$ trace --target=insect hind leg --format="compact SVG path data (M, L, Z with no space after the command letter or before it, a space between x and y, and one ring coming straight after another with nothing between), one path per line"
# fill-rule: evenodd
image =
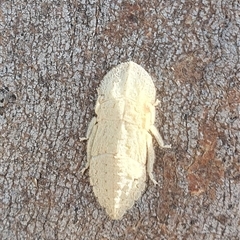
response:
M151 180L155 185L158 184L156 180L154 179L153 172L153 167L155 158L155 154L152 142L152 137L148 132L147 134L147 151L148 155L147 160L147 171L148 175Z

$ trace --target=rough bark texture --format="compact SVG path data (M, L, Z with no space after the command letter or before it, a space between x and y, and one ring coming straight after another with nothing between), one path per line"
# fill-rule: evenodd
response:
M45 0L0 0L0 185L0 239L188 239L240 239L240 201L240 121L239 117L240 107L240 64L239 60L240 44L240 2L236 0L188 0L140 1L108 0L104 1L82 0L49 1ZM162 104L158 109L156 124L163 136L166 144L172 144L173 148L167 151L156 148L155 178L160 182L160 186L155 186L149 181L146 191L138 202L124 216L122 220L111 221L98 203L89 184L88 172L81 176L81 172L86 162L86 143L80 142L79 138L85 135L88 123L94 114L94 106L97 94L96 89L104 75L114 66L127 60L132 60L144 67L154 79L157 90L157 96Z

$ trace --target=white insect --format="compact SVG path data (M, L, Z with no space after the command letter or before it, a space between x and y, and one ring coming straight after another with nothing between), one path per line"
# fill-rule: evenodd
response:
M170 149L170 145L164 145L162 138L160 134L154 125L155 115L155 106L159 103L155 99L156 91L152 80L149 74L140 66L133 62L127 62L119 65L111 70L104 78L98 90L98 97L95 110L97 116L92 119L87 132L88 145L87 146L87 163L83 173L89 166L90 183L93 187L93 190L101 206L103 206L108 214L113 219L120 219L126 211L132 207L134 203L141 195L145 188L146 182L146 170L153 183L157 184L153 176L154 152L151 133L155 137L161 147Z

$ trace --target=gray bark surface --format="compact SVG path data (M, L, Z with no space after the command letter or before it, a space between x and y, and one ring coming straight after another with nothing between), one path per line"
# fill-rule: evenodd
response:
M239 60L240 44L240 1L234 0L130 1L116 0L110 1L62 0L58 1L38 0L0 0L0 7L0 239L168 239L240 239L240 118L240 64ZM109 218L96 200L89 182L88 171L82 176L81 171L86 163L86 142L80 142L79 138L85 136L88 124L94 115L94 107L97 96L97 88L104 75L113 67L130 59L146 69L153 78L157 89L157 97L161 103L157 108L156 125L163 136L165 144L172 144L172 150L161 150L154 141L156 156L154 175L160 185L155 187L150 180L144 194L124 216L121 220L114 221Z

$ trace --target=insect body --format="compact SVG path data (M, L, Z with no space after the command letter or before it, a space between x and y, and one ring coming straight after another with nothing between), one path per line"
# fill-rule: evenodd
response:
M97 117L93 118L89 126L87 134L88 143L87 148L87 164L85 169L89 167L90 183L93 187L93 190L101 206L105 208L109 216L113 219L120 219L126 211L132 207L134 203L141 195L145 188L146 182L146 171L151 179L156 185L153 175L154 152L151 133L155 137L161 147L171 147L168 145L164 145L162 138L154 125L155 115L155 107L157 103L155 99L156 91L152 80L148 73L140 66L133 62L127 62L119 65L111 70L104 78L98 90L98 97L95 109Z

